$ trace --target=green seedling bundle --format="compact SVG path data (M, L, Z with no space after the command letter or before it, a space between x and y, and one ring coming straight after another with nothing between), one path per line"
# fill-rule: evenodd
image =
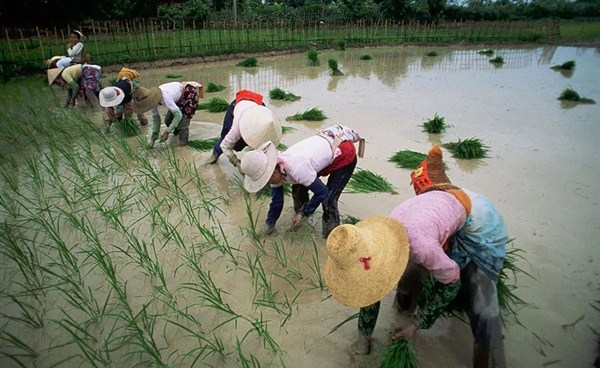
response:
M391 183L386 178L367 169L358 169L353 174L347 186L350 192L361 193L383 192L386 193L397 193Z
M224 85L212 82L208 82L206 86L206 92L209 93L218 92L222 91L227 88Z
M489 150L489 147L482 143L481 139L474 137L461 140L460 139L456 142L452 142L441 145L450 151L453 157L460 159L477 159L486 157Z
M315 107L310 109L309 109L302 113L297 113L293 115L286 118L286 120L291 121L322 121L328 118L327 117L322 110Z
M269 97L274 100L293 101L299 100L301 97L296 95L291 92L287 91L285 91L277 87L275 88L270 90Z
M419 152L408 150L404 150L394 153L387 161L393 162L399 167L409 169L416 169L421 162L427 157L427 155Z
M198 109L202 110L206 110L213 113L218 112L222 112L226 111L229 106L229 102L227 102L224 98L220 97L213 97L207 102L198 104Z

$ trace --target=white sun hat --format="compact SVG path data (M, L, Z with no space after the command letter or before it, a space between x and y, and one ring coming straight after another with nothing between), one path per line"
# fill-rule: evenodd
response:
M249 108L242 113L239 123L240 133L242 138L251 148L255 149L265 142L270 141L276 146L280 142L282 135L282 129L281 124L277 116L269 109L261 105L256 105Z
M118 105L122 102L125 97L124 91L119 88L114 86L110 86L102 89L99 94L99 99L101 107L113 107Z
M267 184L273 173L277 163L277 158L278 154L275 145L269 141L264 143L255 150L246 153L241 160L241 171L245 174L244 183L244 188L251 193L255 193L262 189Z

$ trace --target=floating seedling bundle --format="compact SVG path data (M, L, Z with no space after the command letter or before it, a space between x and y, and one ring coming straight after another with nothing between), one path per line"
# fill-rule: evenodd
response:
M558 70L574 70L576 64L574 60L571 60L559 65L552 66L551 69Z
M318 109L317 107L307 110L303 113L297 113L293 115L286 118L286 120L291 121L303 121L301 120L310 121L321 121L327 119L327 117L322 110Z
M360 193L380 192L397 194L394 188L388 180L382 176L365 169L358 169L352 176L348 184L348 187L351 192Z
M248 58L236 64L236 66L245 67L257 67L258 63L256 58L250 57L252 58Z
M394 162L398 166L402 168L409 169L416 169L421 162L428 156L422 153L409 150L397 151L393 156L389 158L388 162Z
M206 86L206 92L210 93L214 92L218 92L223 90L226 89L226 86L212 82L208 82Z
M330 75L335 76L343 76L344 74L343 72L339 70L338 64L337 60L332 58L328 60L329 69L330 71Z
M595 100L584 97L581 97L576 91L570 88L566 88L561 94L558 98L559 100L577 102L591 104L595 104Z
M483 158L487 157L487 153L490 148L483 144L479 138L469 138L464 140L456 142L452 142L441 145L450 151L453 157L460 159L476 159Z
M288 91L285 91L277 87L273 89L272 89L269 94L270 98L274 100L295 101L300 99L301 97L294 94Z
M307 64L310 66L316 66L320 65L319 55L318 51L314 49L310 49L307 53L307 60L308 58Z
M203 110L207 110L210 112L221 112L226 111L229 106L229 104L224 98L218 97L212 97L208 102L204 103L198 105L198 109Z
M434 134L438 134L443 133L446 129L446 125L444 121L445 119L436 113L433 118L432 118L428 120L422 125L424 129L427 133Z
M217 137L203 140L191 140L188 142L188 146L192 148L196 149L200 151L207 151L212 150L216 143L218 139Z

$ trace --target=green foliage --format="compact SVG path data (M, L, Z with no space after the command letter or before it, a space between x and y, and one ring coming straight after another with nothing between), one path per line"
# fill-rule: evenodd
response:
M167 73L166 78L171 79L177 79L182 77L182 75L176 74L168 74Z
M212 97L208 102L204 103L198 105L198 109L203 110L207 110L210 112L221 112L226 111L229 106L229 103L224 99L220 97Z
M574 90L570 88L566 88L561 94L558 98L559 100L568 101L579 102L584 103L595 104L595 100L583 97L582 97Z
M315 48L311 49L307 52L307 60L308 58L307 64L310 66L316 66L320 65L319 54L319 53Z
M574 70L575 66L576 65L574 60L570 60L560 65L556 65L551 67L551 69L558 70L570 70L568 71Z
M418 366L414 349L409 341L405 339L400 339L390 343L386 348L383 362L378 368L417 368Z
M409 150L403 150L397 152L391 157L387 160L390 162L393 162L399 167L407 169L416 169L422 161L426 159L427 155L422 153Z
M337 60L333 58L332 58L328 60L328 62L330 73L333 76L340 76L344 75L343 72L342 72L339 70Z
M132 137L138 135L140 132L140 127L137 121L130 117L126 117L115 123L115 127L119 135L123 137Z
M392 185L387 179L380 175L365 169L359 169L354 172L347 186L350 190L350 192L359 193L383 192L386 193L397 193Z
M173 24L175 27L179 27L186 21L194 21L199 22L207 20L212 11L212 0L186 0L185 2L181 3L162 4L158 6L157 11L158 19L162 21L166 21Z
M487 153L490 148L483 144L479 138L469 138L464 140L456 142L452 142L441 145L450 151L453 157L460 159L474 159L483 158L487 157Z
M360 60L372 60L372 56L371 55L365 54L366 55L361 55L360 58Z
M344 51L346 48L346 41L344 40L338 40L337 43L337 50Z
M191 140L188 142L188 146L197 150L202 151L209 151L213 149L215 145L219 138L215 137L216 138L212 138L203 140Z
M286 118L286 120L291 121L298 121L302 120L307 121L321 121L327 119L327 117L322 110L318 109L317 107L307 110L303 113L297 113L293 115Z
M270 91L269 95L271 99L275 100L294 101L299 100L301 97L294 94L288 91L285 91L277 87L273 88L275 89L270 90Z
M209 81L206 87L206 91L207 93L218 92L223 90L226 89L226 86L219 84L214 83Z
M427 133L434 134L439 134L445 131L446 129L446 125L444 121L444 117L438 116L437 112L433 118L428 120L422 125L424 129Z
M435 51L431 51L425 54L427 55L425 56L434 57L438 56L438 53Z
M502 56L496 56L495 58L488 60L492 63L499 64L503 64L504 62L504 60Z
M245 67L257 67L258 63L256 58L250 57L236 64L236 66Z

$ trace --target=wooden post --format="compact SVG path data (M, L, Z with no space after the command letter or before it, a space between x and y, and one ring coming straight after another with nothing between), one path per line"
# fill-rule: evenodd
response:
M44 50L40 34L38 26L36 26L37 37L38 37L39 44L41 51L42 55L42 59L46 60Z
M26 58L29 59L28 49L27 49L24 38L23 33L21 27L19 30L20 32L21 40L24 50Z
M7 41L9 48L9 49L11 56L11 61L14 62L15 60L13 51L11 42L7 28L5 26L5 32Z

